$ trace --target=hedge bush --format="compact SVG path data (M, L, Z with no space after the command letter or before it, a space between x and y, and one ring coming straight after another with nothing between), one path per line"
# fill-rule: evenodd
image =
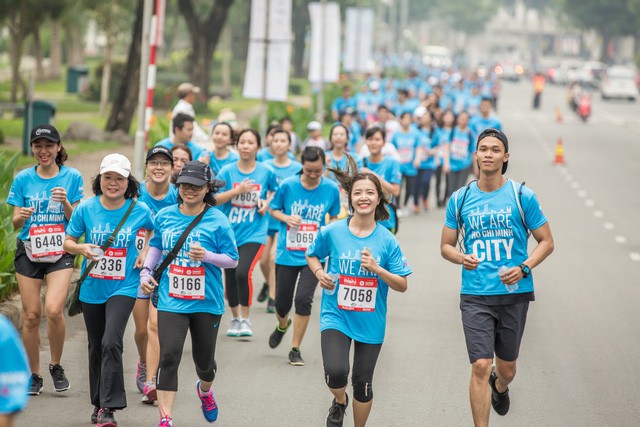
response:
M19 157L19 152L12 155L6 152L0 152L0 303L8 298L13 292L17 290L17 283L13 261L16 248L16 239L19 232L12 226L13 207L6 203L10 188L13 181L15 168Z

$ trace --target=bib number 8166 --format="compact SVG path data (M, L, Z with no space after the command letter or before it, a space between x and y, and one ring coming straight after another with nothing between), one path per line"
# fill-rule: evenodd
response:
M202 279L199 277L184 277L172 276L172 286L175 290L180 291L200 291L202 284Z

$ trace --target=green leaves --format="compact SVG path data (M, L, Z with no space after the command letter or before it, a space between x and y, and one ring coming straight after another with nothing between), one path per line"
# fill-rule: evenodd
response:
M13 207L6 203L10 188L13 181L14 172L19 155L19 152L11 155L6 152L0 152L0 302L5 300L13 292L17 289L17 283L13 263L16 246L16 240L18 233L12 225Z

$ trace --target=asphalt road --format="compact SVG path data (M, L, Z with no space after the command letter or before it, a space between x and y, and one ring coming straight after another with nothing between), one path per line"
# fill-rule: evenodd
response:
M640 176L640 103L602 102L595 97L591 120L585 125L567 110L564 89L547 86L540 111L531 111L532 87L526 82L504 84L498 113L504 122L512 154L508 176L536 190L555 235L556 249L552 256L534 271L537 301L531 305L516 380L511 386L511 412L504 418L492 413L491 424L498 426L635 426L640 416L639 364L640 230L633 222L640 211L638 184ZM373 426L456 426L472 424L468 400L469 368L458 311L460 268L441 259L438 246L445 212L434 210L404 219L398 237L413 270L407 293L390 295L387 336L378 362L374 384L374 404L369 424ZM302 349L306 367L290 367L287 360L290 332L279 349L271 350L266 343L275 322L274 315L266 314L263 304L256 304L252 313L255 337L244 341L220 335L217 348L218 374L213 387L221 410L217 426L322 426L332 398L324 385L316 306ZM45 375L45 393L31 399L28 410L18 418L17 426L87 426L92 409L88 397L86 337L81 317L68 320L68 335L63 361L73 388L68 393L53 393L50 377ZM129 407L115 414L121 426L157 426L157 409L142 404L134 382L136 355L133 340L133 325L130 321L125 340L125 370ZM180 370L180 382L174 417L177 426L205 425L194 390L196 378L187 341ZM559 137L564 141L566 166L552 166L555 145ZM558 105L564 114L563 123L557 124L553 110ZM42 367L50 358L43 333ZM353 426L350 409L345 426ZM230 317L224 315L223 332ZM263 283L258 271L255 283Z

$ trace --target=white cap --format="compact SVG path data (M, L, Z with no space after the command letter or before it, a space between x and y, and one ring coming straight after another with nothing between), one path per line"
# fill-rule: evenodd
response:
M316 130L322 130L322 126L320 122L316 121L310 121L307 126L307 130L311 131Z
M100 173L101 175L107 172L114 172L119 174L126 178L128 178L131 173L131 164L129 160L126 156L117 153L113 153L106 156L102 161L100 167Z
M181 98L189 94L190 93L199 94L201 90L200 89L200 88L196 86L191 83L186 82L181 84L177 87L178 96Z
M369 82L369 89L374 91L379 89L380 87L380 83L376 80Z
M418 106L414 111L413 115L417 118L423 117L427 112L428 111L426 107L422 106Z

